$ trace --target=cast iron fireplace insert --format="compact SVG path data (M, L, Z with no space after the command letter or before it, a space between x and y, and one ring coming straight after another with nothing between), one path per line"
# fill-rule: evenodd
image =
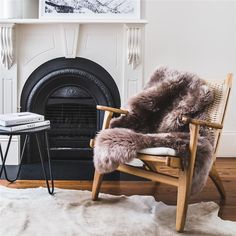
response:
M115 107L120 107L120 95L115 82L109 73L102 67L93 61L83 58L68 59L66 58L56 58L41 65L29 76L23 88L21 96L21 111L28 111L38 113L44 115L46 119L50 120L51 124L51 130L49 133L49 138L51 158L55 162L63 163L64 166L77 163L86 163L86 166L91 166L90 177L93 173L92 150L89 146L90 139L94 137L97 131L101 129L103 117L103 113L96 110L96 104ZM26 147L25 158L25 164L39 163L39 157L35 154L36 144L35 140L29 140Z

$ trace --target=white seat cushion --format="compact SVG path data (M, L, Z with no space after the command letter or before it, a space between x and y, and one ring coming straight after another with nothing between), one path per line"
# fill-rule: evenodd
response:
M138 153L150 155L163 156L176 156L176 151L174 149L165 147L156 147L152 148L147 148L139 150Z

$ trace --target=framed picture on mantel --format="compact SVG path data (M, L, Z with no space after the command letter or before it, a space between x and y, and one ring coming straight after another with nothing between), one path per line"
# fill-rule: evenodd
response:
M140 19L140 0L39 0L39 18L51 18L66 19L71 18L76 19Z

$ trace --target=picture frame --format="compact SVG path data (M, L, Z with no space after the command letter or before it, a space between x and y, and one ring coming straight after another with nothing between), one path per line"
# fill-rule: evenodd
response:
M140 0L89 0L85 1L79 0L39 0L39 18L50 19L110 19L140 19Z

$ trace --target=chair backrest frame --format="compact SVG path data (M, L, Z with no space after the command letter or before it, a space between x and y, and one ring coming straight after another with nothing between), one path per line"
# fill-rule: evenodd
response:
M232 86L233 74L231 73L230 72L227 76L227 77L224 82L225 89L224 94L224 96L222 104L222 112L218 122L219 123L222 125L224 125L224 123L226 112L228 108L229 99L231 91ZM215 133L215 143L213 157L213 163L216 159L219 147L220 140L222 133L222 129L217 129Z

